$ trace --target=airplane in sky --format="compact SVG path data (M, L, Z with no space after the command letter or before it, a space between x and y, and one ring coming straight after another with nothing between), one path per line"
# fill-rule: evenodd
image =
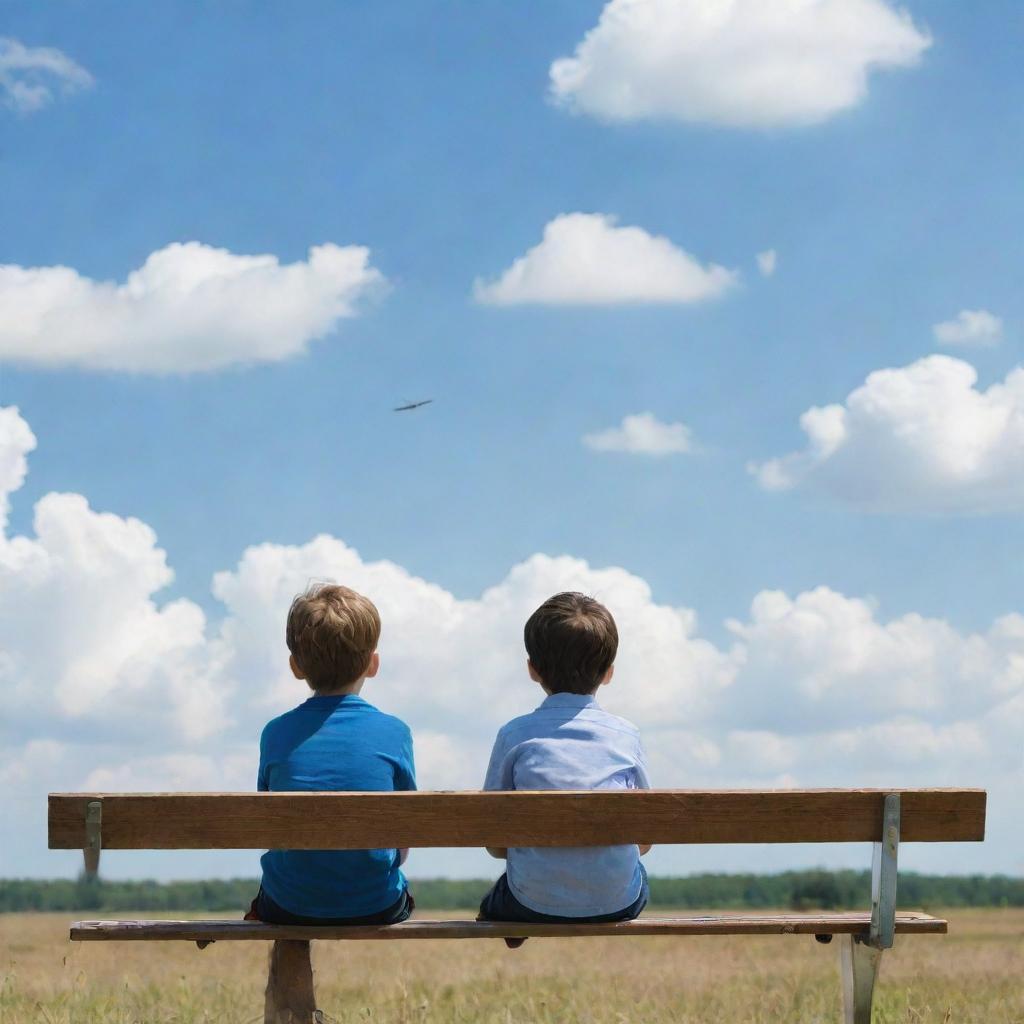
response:
M408 402L393 409L396 412L413 410L434 402L432 399L419 400L421 401Z

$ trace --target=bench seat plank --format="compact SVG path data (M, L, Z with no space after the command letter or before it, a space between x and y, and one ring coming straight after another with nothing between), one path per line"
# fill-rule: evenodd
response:
M985 791L964 789L872 790L726 790L575 791L323 793L316 792L161 794L50 794L49 799L49 845L52 850L87 848L86 810L90 801L102 804L102 849L358 849L418 847L598 846L629 843L660 844L874 842L881 836L884 800L888 791L901 793L900 842L980 841L985 837Z
M871 914L855 912L822 914L746 914L663 918L653 917L607 924L525 924L463 920L412 920L395 925L330 927L283 926L236 920L148 920L82 921L72 924L70 938L75 941L153 941L176 940L204 942L240 940L314 940L478 939L482 938L533 937L784 934L823 934L834 935L867 933ZM922 913L901 911L896 918L897 933L947 933L948 921Z

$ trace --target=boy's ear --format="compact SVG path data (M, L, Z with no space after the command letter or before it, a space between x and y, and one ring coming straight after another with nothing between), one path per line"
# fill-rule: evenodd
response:
M289 666L294 676L298 680L306 680L306 676L299 667L293 654L289 654Z
M614 675L614 671L615 667L614 662L608 669L600 684L598 685L605 685L611 682Z
M530 660L528 658L527 665L528 674L533 681L543 685L543 680Z
M376 676L379 670L380 662L379 654L376 651L371 655L367 669L365 673L365 678L372 678Z

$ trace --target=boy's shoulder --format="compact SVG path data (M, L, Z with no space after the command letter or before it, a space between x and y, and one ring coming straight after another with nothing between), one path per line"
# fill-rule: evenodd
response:
M299 727L301 722L308 719L309 715L318 713L308 700L266 722L261 734L261 743L278 735L286 734ZM374 728L389 731L402 738L411 738L411 731L408 725L400 718L382 711L360 697L348 710L366 715Z
M526 714L518 716L499 727L497 734L497 742L509 741L512 736L519 732L523 732L527 731L532 723L534 711Z
M559 714L558 710L542 705L529 712L512 719L498 730L498 740L513 744L523 739L542 734L546 731L545 726L553 726L564 721L564 715ZM600 730L607 730L634 738L639 742L640 730L633 722L607 711L595 702L576 713L575 717L582 715L589 724Z
M301 711L304 705L300 704L293 708L276 716L268 721L263 727L261 735L263 739L273 735L287 728L301 716Z
M640 730L633 722L623 717L608 711L596 703L592 707L587 709L589 721L602 730L617 734L621 734L640 742Z
M640 734L640 730L638 726L630 720L623 717L604 710L603 708L597 707L606 725L610 728L614 728L639 738Z
M384 712L372 705L368 705L368 709L373 715L373 721L376 727L392 730L397 734L405 736L411 737L411 729L405 721L394 715Z

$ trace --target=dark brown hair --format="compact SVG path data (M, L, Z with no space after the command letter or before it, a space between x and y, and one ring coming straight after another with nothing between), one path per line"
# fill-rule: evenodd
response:
M294 599L288 614L286 633L287 646L297 665L314 691L329 690L355 682L366 672L380 636L380 618L376 607L369 599L346 587L332 584L314 584Z
M525 646L532 666L550 691L583 694L593 694L614 662L618 644L618 635L615 622L609 611L596 600L578 592L566 592L555 595L543 603L529 618L524 629Z

